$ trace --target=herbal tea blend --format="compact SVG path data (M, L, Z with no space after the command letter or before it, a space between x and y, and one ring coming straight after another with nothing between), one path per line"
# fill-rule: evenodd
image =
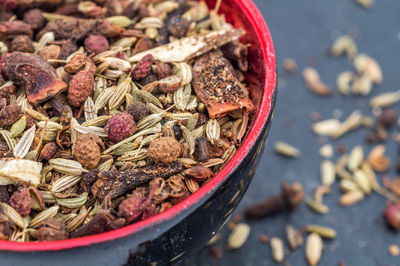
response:
M188 197L211 179L233 156L245 136L254 107L243 79L247 69L248 45L238 42L244 31L226 22L223 15L217 15L219 4L211 11L204 2L188 1L151 1L99 0L90 1L60 0L30 1L8 0L0 4L0 150L0 238L15 241L43 241L67 239L106 232L150 217L164 211Z

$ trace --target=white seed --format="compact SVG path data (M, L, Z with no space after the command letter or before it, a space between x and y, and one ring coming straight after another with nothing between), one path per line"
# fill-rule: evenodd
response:
M330 144L326 144L324 145L319 149L319 153L322 157L327 158L331 158L333 155L333 146Z
M352 85L352 93L354 94L367 95L371 92L372 88L373 85L371 80L368 76L364 75L355 78L354 81Z
M333 184L335 180L335 167L333 163L329 160L324 160L322 163L320 168L321 174L322 185L327 186L329 186Z
M350 170L354 172L361 164L364 158L364 154L363 149L361 145L358 145L354 147L350 153L349 157L348 158L347 165L349 169Z
M370 102L370 106L374 108L382 108L390 106L400 101L400 90L398 91L392 92L388 92L380 94L371 98Z
M335 57L337 57L345 53L349 59L353 59L354 57L357 53L357 48L356 44L351 36L347 35L343 35L336 39L334 43L331 48L331 54Z
M228 248L231 249L237 249L243 246L243 245L246 241L248 237L250 232L250 226L244 223L238 223L233 229L231 233L228 238Z
M308 237L306 242L305 253L308 263L312 266L317 265L321 257L323 248L323 243L321 237L316 233L311 233Z
M283 243L281 239L276 237L272 237L270 241L271 251L273 259L277 262L282 262L284 258L284 250Z
M359 190L355 190L357 191L351 191L347 192L341 196L339 201L342 206L349 206L354 204L358 202L364 198L364 193Z
M354 78L354 73L350 71L346 71L339 74L336 81L337 87L340 93L344 95L348 95L350 92L351 87L350 84Z
M361 74L365 74L374 84L378 84L382 82L383 78L383 75L380 67L376 60L372 58L365 54L358 54L354 60L354 66L358 73Z
M331 88L322 81L318 72L314 68L308 67L303 70L303 78L305 82L307 87L313 92L318 95L323 96L329 96L332 92Z
M341 124L339 120L335 119L328 119L318 122L317 122L312 125L312 129L315 134L323 136L331 136L339 128Z
M293 158L297 157L301 154L300 150L293 146L289 144L279 141L275 143L274 148L275 152L276 152L279 154L289 157L293 157Z
M342 179L340 182L340 189L344 192L354 191L358 191L359 190L359 186L355 183L354 182L347 179Z
M371 186L369 182L368 178L364 172L364 171L361 170L359 169L354 172L354 180L355 182L360 188L364 193L369 194L371 191Z

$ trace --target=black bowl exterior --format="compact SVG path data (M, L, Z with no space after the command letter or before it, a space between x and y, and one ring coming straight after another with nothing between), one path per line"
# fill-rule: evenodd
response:
M225 180L224 182L197 203L179 213L174 218L164 221L156 226L147 228L129 236L104 243L96 244L76 249L45 252L18 253L5 251L0 251L1 260L0 265L55 265L59 266L66 265L109 265L148 265L157 261L157 265L174 264L181 262L187 257L198 252L229 219L232 213L239 203L255 174L257 165L265 146L266 139L271 123L276 95L276 90L272 100L271 111L263 128L258 137L246 156Z

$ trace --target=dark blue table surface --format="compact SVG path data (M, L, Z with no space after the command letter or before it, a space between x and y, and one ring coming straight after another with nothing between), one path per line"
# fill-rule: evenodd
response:
M319 165L322 160L317 150L325 143L343 143L348 147L363 143L368 130L360 129L341 138L337 141L316 137L310 130L310 112L317 111L325 118L331 118L333 110L338 109L343 112L343 119L358 107L365 115L372 115L368 103L370 97L384 91L392 91L400 89L400 39L400 1L394 0L378 1L372 10L366 11L355 4L353 0L254 0L263 14L273 36L277 57L279 76L279 91L275 115L267 145L255 178L236 213L241 213L245 206L278 191L280 182L284 180L290 182L299 181L304 185L307 195L311 196L314 188L320 184ZM381 215L386 200L377 194L372 194L358 204L347 208L340 207L338 201L340 194L337 182L323 201L330 207L330 212L326 215L315 214L303 204L297 211L276 216L258 221L249 221L251 232L248 240L242 248L236 251L226 251L226 241L229 230L225 228L221 231L222 239L218 242L223 251L223 258L218 260L211 258L205 249L187 264L208 265L275 265L271 258L270 247L260 243L258 239L261 234L285 238L285 228L288 223L298 228L308 224L320 224L335 228L338 233L337 239L330 241L324 241L325 246L320 265L338 265L339 260L349 265L400 265L400 257L393 257L388 254L388 247L391 243L400 245L400 236L387 229ZM317 68L326 83L334 86L339 72L353 69L346 58L333 59L327 56L327 50L337 36L351 32L358 32L357 44L360 52L367 53L379 62L384 74L384 82L374 89L369 97L341 96L337 94L327 98L320 98L310 93L304 86L300 69L313 64ZM289 160L278 156L272 150L272 144L279 140L291 143L302 150L301 158ZM300 71L291 77L282 70L282 60L287 57L292 57L297 62ZM299 248L289 255L286 260L290 265L305 265L304 248ZM394 160L397 156L397 146L392 140L388 146L387 154ZM372 146L364 145L366 153ZM388 174L393 177L395 173L392 169ZM392 128L391 133L397 130Z

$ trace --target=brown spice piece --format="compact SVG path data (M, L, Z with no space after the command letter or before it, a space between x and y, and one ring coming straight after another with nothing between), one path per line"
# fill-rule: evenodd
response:
M383 110L378 119L378 124L384 127L384 128L388 128L391 127L396 120L397 116L397 111L394 109L385 109L387 110Z
M22 52L31 53L35 50L34 49L32 41L27 35L16 35L11 42L10 47L10 51Z
M126 110L127 113L131 115L134 119L135 122L137 122L147 116L150 112L149 108L144 104L140 102L134 102L128 106Z
M178 173L182 171L182 163L176 161L167 165L151 165L143 168L139 168L124 172L108 171L101 172L98 176L98 180L93 184L92 188L92 192L95 197L103 201L107 195L107 201L124 194L125 192L135 188L138 186L156 178L166 178Z
M390 187L391 191L395 193L398 196L400 196L400 177L396 177L398 178L394 178L390 183Z
M68 58L71 54L78 50L78 47L74 41L70 40L67 40L63 41L61 46L59 58L60 59L64 60Z
M211 52L197 58L192 70L193 76L192 84L197 95L206 105L210 118L215 118L225 115L227 112L243 108L250 112L252 112L254 108L252 101L248 98L248 90L235 78L233 68L227 59L224 58L216 53Z
M9 126L13 124L19 119L21 111L21 107L19 105L15 104L10 104L12 105L8 105L1 109L0 114L0 126L3 127Z
M81 186L85 192L91 192L91 188L94 182L98 179L98 175L99 171L98 169L93 169L88 172L83 174L82 173Z
M207 161L209 158L209 153L207 145L207 140L205 136L202 136L196 139L196 144L195 153L194 155L197 161L202 162Z
M60 55L61 50L60 46L56 45L48 45L50 46L45 46L40 49L38 55L39 53L39 56L46 60L53 59L58 59ZM56 63L51 63L53 66L58 64Z
M223 257L223 253L221 247L220 247L216 245L212 245L207 248L210 255L215 258L217 259L221 259Z
M149 146L148 150L148 154L149 158L153 160L156 163L166 164L171 163L176 161L179 156L181 152L181 147L179 143L174 138L168 137L162 137L153 141Z
M153 82L157 81L157 76L155 74L151 73L150 72L147 76L139 80L139 83L144 86L145 85L149 84Z
M84 53L79 52L74 54L69 62L64 66L64 69L67 73L71 74L75 74L76 73L84 67L86 62L86 57Z
M161 79L171 75L172 73L172 68L170 64L168 63L163 62L156 60L158 61L155 61L157 71L157 75L158 79Z
M15 95L17 90L15 86L13 85L9 85L11 86L5 86L0 88L0 99L4 98L5 99L6 99L7 104L9 104L11 95ZM0 111L2 108L3 107L0 107Z
M177 15L179 16L174 16L170 19L167 27L168 27L169 34L177 38L180 38L185 37L190 23L189 21L181 16Z
M0 39L11 36L18 35L26 35L30 38L34 37L33 36L33 32L30 25L22 21L16 20L11 22L6 21L0 22Z
M225 45L221 48L225 57L230 60L236 63L237 66L241 71L246 72L248 69L248 45L246 44L241 43L238 39L234 41L230 42Z
M46 21L44 17L43 16L42 11L39 9L31 9L24 13L23 18L24 22L31 26L32 31L33 30L37 30L43 27Z
M74 148L73 153L77 160L85 167L90 169L95 168L98 164L100 160L100 146L103 150L105 148L103 143L101 139L97 135L90 133L86 134L80 134L76 140Z
M8 202L9 200L8 186L6 185L0 185L0 202ZM1 155L0 158L2 157Z
M268 244L269 242L269 237L266 235L264 234L259 236L259 241L264 244Z
M4 213L2 209L0 207L0 240L8 240L11 235L13 230L15 229L15 225L13 225L13 224Z
M138 40L133 51L132 50L132 54L134 54L148 50L155 47L156 45L156 44L152 39L144 38L143 38Z
M77 20L55 20L48 22L44 28L36 35L36 40L39 40L43 34L50 31L54 32L56 40L65 40L70 39L74 41L81 41L91 34L102 35L109 38L117 37L119 35L123 32L123 28L117 27L112 24L107 20L76 19Z
M120 203L119 207L119 211L118 213L119 217L125 218L127 225L139 219L143 220L150 217L154 216L156 213L156 209L155 205L151 201L151 194L146 198L140 190L136 189L131 195Z
M38 240L41 241L50 241L63 240L68 238L69 237L69 233L65 225L61 219L60 219L52 217L46 219L39 224L39 228L37 233L38 235Z
M158 81L158 86L160 91L166 93L172 93L179 89L180 86L181 88L182 78L178 75L173 75L164 78Z
M248 206L245 211L246 216L249 218L260 218L283 211L288 210L294 210L304 199L304 193L303 188L301 184L296 182L289 186L285 181L281 185L281 193L278 194L260 202L253 205Z
M67 96L68 102L71 106L77 107L81 106L90 95L93 91L94 87L94 76L91 72L84 70L82 70L72 77L72 78L69 84L68 92Z
M117 216L113 210L108 209L106 210L102 210L97 214L87 223L78 228L77 230L71 233L71 238L75 238L84 236L97 234L113 230L122 227L125 223L125 219L116 217Z
M5 54L4 59L3 70L9 79L26 90L27 96L30 103L35 105L43 102L59 94L65 90L67 86L67 84L58 79L55 69L43 59L37 55L17 52Z
M39 161L44 160L49 160L52 158L53 158L57 151L57 144L54 142L50 142L46 144L45 145L41 151L39 157Z
M185 170L183 173L186 177L191 178L199 182L205 181L206 180L210 178L214 175L211 169L208 168L203 166L195 166Z

